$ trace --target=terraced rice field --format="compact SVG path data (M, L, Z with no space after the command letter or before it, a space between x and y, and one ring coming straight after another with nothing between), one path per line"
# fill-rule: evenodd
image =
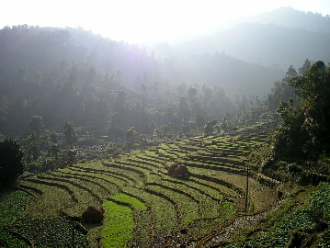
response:
M62 220L70 226L72 241L67 241L67 235L62 239L58 237L58 242L67 242L71 245L81 246L85 241L91 247L162 247L171 244L172 237L188 238L196 242L212 232L235 215L244 213L246 189L246 161L245 157L250 149L259 142L263 142L265 134L254 133L246 135L201 137L178 140L119 158L96 162L82 163L27 179L21 183L21 187L36 197L28 204L26 211L20 222L14 222L7 228L20 231L19 223L25 223L32 219L37 231L40 224L47 227L42 231L45 238L52 234L51 223L58 223L54 220ZM262 211L271 205L275 199L273 190L250 177L249 181L248 212ZM105 213L105 218L102 225L87 225L80 222L81 214L91 205L102 209ZM191 173L190 178L186 179L175 178L168 175L167 170L172 163L185 164ZM44 241L28 233L27 237L36 247L44 245ZM49 239L47 247L56 247L56 243L51 243L53 239Z

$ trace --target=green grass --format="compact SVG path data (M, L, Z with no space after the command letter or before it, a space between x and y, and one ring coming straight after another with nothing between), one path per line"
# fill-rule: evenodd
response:
M106 174L104 171L98 171L98 170L93 168L93 169L94 170L89 172L88 170L80 169L77 167L70 167L69 172L84 175L91 178L96 177L104 179L109 180L116 185L117 185L118 188L122 188L125 184L134 184L134 182L130 181L127 177L121 176L119 176L115 174L113 174L109 171L108 170Z
M149 187L154 190L169 197L179 204L179 205L181 212L180 214L185 214L182 218L182 223L183 221L184 226L188 225L191 221L200 217L198 210L198 204L192 200L192 199L187 196L170 190L162 187L159 185L150 185Z
M223 198L239 196L234 190L245 185L237 167L232 161L240 161L244 156L241 151L247 149L247 145L255 144L259 141L243 142L245 141L237 141L237 137L220 137L215 136L206 138L202 137L177 141L170 144L163 144L144 151L138 151L118 158L100 162L86 162L50 173L42 174L38 180L32 181L27 180L22 184L37 188L43 192L38 201L28 207L25 218L48 220L43 222L46 227L50 225L54 219L59 218L61 210L72 216L79 217L89 204L101 208L102 204L105 211L104 225L90 229L89 235L95 241L88 243L97 246L97 237L102 235L101 244L105 247L146 247L151 244L153 237L164 237L170 235L179 228L187 227L194 238L200 238L215 230L218 225L232 217L236 212L236 207L234 203L219 203ZM193 173L190 179L183 180L168 176L165 169L174 162L186 164L189 171ZM59 186L67 186L67 189L42 184L42 182L55 183ZM251 182L250 189L257 189L262 186ZM219 159L214 159L210 148L216 152ZM267 196L259 193L257 200ZM26 226L26 222L22 221L19 225ZM194 159L188 159L189 155L194 155ZM18 225L16 230L21 230ZM78 198L78 203L74 200Z
M168 145L164 144L161 144L160 147L165 150L169 150L170 149Z
M94 182L107 189L107 191L109 191L114 194L116 194L118 191L119 186L108 178L109 177L102 177L98 175L95 173L78 173L74 171L68 172L62 171L64 170L59 170L59 177L63 176L65 177L69 176L78 177L84 179L90 180Z
M178 158L177 155L174 154L167 150L159 149L158 150L159 156L161 156L173 158Z
M25 216L29 218L57 218L61 210L67 208L71 207L75 204L70 195L66 190L53 186L44 185L36 182L23 181L22 184L28 186L36 188L42 191L43 193L38 199L35 203L28 205Z
M105 201L104 204L105 214L104 227L102 231L102 243L105 248L116 247L116 248L121 247L126 247L131 237L134 227L133 210L127 206L120 205L114 202L110 201Z
M73 191L75 196L78 200L79 202L74 204L72 207L64 209L64 210L68 215L73 216L77 216L77 217L81 216L83 212L87 209L88 206L94 206L98 208L101 208L102 202L101 202L98 194L96 195L92 195L92 187L94 187L94 184L93 186L88 183L84 182L80 182L79 180L73 179L65 179L66 181L65 182L57 180L61 178L58 178L54 176L48 175L45 178L40 180L43 181L53 183L57 183L58 185L62 185L66 186L71 190ZM50 200L50 204L52 204L55 200L56 202L56 197L55 199ZM56 189L56 186L52 187Z
M256 230L262 230L251 235L239 237L225 247L286 247L294 235L301 238L302 244L308 240L311 242L308 246L315 247L330 247L330 241L327 228L322 232L322 223L330 224L330 184L326 183L322 183L317 190L310 194L310 200L307 206L292 211L297 202L293 199L288 199L283 205L283 206L268 216L266 218L262 223L256 226ZM313 239L309 239L314 232L315 235L315 232L319 232Z
M122 193L121 193L111 197L111 199L117 200L117 201L130 204L134 209L134 218L137 226L142 226L142 228L137 228L134 230L134 234L132 235L133 239L132 241L131 239L131 246L135 247L136 246L144 247L147 246L150 241L150 227L148 224L153 221L150 215L150 211L145 211L147 210L147 206L145 203L133 196Z
M160 236L164 236L169 235L172 230L178 227L178 222L176 218L168 218L172 216L176 216L176 212L173 204L163 197L148 193L142 190L131 187L127 189L131 194L136 195L147 202L151 206L152 210L152 214L151 218L156 222L155 227L155 234ZM153 222L152 220L149 222Z
M173 144L168 144L168 147L172 149L179 149L179 147L177 145Z
M2 227L8 224L17 217L23 214L25 210L25 205L27 201L31 196L25 192L17 190L10 191L3 193L0 197L0 240L5 243L10 247L30 247L24 240L20 239L13 235Z
M115 200L131 204L134 208L136 210L146 210L147 208L146 204L142 202L136 198L133 197L126 194L121 193L112 196L111 199L115 199Z
M179 183L185 187L189 187L198 189L199 190L199 194L204 192L205 195L209 195L220 200L223 198L219 191L215 190L215 189L199 183L195 181L189 180L183 180L175 178L173 178L165 174L163 174L162 177L167 180L173 182ZM177 186L180 187L181 189L181 186Z
M209 181L193 177L195 178L192 179L196 180L196 181L218 190L221 193L226 195L235 197L240 195L237 192L230 188L224 185L218 184L211 181ZM211 179L214 176L216 176L216 174L210 174ZM194 170L192 171L198 172L201 170Z
M73 222L64 218L46 219L37 219L21 218L11 225L10 229L26 237L34 243L36 247L76 247L87 247L86 232L76 226L75 226Z

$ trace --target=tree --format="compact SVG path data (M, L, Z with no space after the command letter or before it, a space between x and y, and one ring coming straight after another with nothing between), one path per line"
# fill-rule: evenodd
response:
M30 163L32 160L35 161L37 160L40 154L42 144L42 140L41 137L34 132L33 131L30 135L21 141L21 148L23 149L25 157L25 161L26 163Z
M28 138L27 137L29 148L29 154L31 154L33 158L33 159L35 162L38 158L40 154L40 150L41 142L40 136L33 132L32 133Z
M188 105L187 101L185 97L180 97L179 101L178 110L179 110L179 114L180 118L184 118L188 119L190 118L190 114L191 112Z
M125 134L126 138L126 143L129 144L133 142L136 134L134 127L131 128L127 130L126 130Z
M154 130L154 135L156 135L158 139L161 138L165 137L165 134L166 136L169 132L170 128L170 123L166 123L168 124L164 124L158 127Z
M190 101L194 101L193 100L197 94L197 89L196 88L190 87L188 90L188 97Z
M307 59L306 59L303 66L300 68L299 68L298 72L299 70L299 75L304 75L308 70L311 66L311 64L309 60Z
M20 148L19 144L15 141L10 139L7 139L2 142L0 142L0 162L1 160L0 167L0 184L1 188L9 186L12 182L13 182L23 173L25 168L23 162L23 153L20 149Z
M55 157L56 162L58 160L58 156L60 149L59 145L57 143L53 143L51 146L51 148L52 152Z
M44 127L43 120L41 116L33 116L31 120L30 120L28 124L29 130L30 132L34 132L38 135L40 135L41 132L43 127Z
M286 73L286 78L287 78L289 79L294 77L298 75L298 74L292 65L291 64Z
M231 124L230 117L229 113L226 113L225 117L222 120L221 128L226 132L230 133L231 128Z
M204 129L204 135L212 135L215 130L215 128L217 124L217 120L211 120L213 121L209 121L205 122Z
M330 154L330 148L329 144L330 140L330 125L329 127L330 119L330 66L328 69L322 61L318 61L313 64L303 76L299 76L291 79L290 84L296 88L295 94L302 98L305 101L301 110L304 114L304 122L302 128L308 131L314 146L315 152L322 150Z
M57 144L58 142L58 133L57 135L56 131L52 131L49 135L49 137L52 143Z
M273 144L276 157L280 157L284 158L288 157L310 159L316 159L323 154L330 154L330 102L330 69L326 67L322 61L317 61L302 75L293 77L288 81L289 85L295 87L295 94L303 100L301 105L297 107L293 106L293 101L289 99L288 102L282 100L277 111L282 116L282 121L279 127L276 129L271 138Z
M74 142L78 139L77 138L75 131L75 127L73 123L67 120L63 126L63 131L67 144L71 146L72 147Z
M195 120L197 127L201 128L205 124L205 120L203 116L199 115L198 114L195 118Z

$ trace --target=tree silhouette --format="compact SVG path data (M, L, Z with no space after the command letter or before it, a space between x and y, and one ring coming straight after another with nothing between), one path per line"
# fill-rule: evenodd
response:
M67 120L63 126L63 129L64 135L66 139L67 144L71 146L72 147L74 142L78 139L77 138L75 131L75 127L73 123Z
M33 116L28 125L29 129L30 132L34 132L38 135L40 135L43 127L44 127L44 125L43 120L41 116Z
M24 170L23 157L23 153L20 149L20 148L19 144L15 141L10 139L7 139L2 142L0 142L0 162L1 160L0 167L0 188L6 187L8 186L18 178L18 176L22 174Z

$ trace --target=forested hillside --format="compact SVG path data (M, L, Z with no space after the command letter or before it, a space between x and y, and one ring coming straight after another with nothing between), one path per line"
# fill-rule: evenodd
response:
M152 133L156 127L170 122L172 131L179 132L182 125L182 120L194 122L197 116L204 120L221 119L228 113L233 113L241 108L246 109L251 98L253 101L257 95L263 97L274 82L282 77L282 72L274 71L261 66L251 65L221 54L198 56L194 59L174 58L160 60L147 53L145 49L134 45L109 40L80 29L63 29L31 27L25 25L11 28L7 27L0 31L0 63L1 133L10 136L20 136L28 133L27 125L33 116L41 116L47 130L59 130L65 121L69 120L80 126L94 127L101 134L113 129L108 126L124 129L133 127L140 133ZM231 93L230 99L227 90Z

